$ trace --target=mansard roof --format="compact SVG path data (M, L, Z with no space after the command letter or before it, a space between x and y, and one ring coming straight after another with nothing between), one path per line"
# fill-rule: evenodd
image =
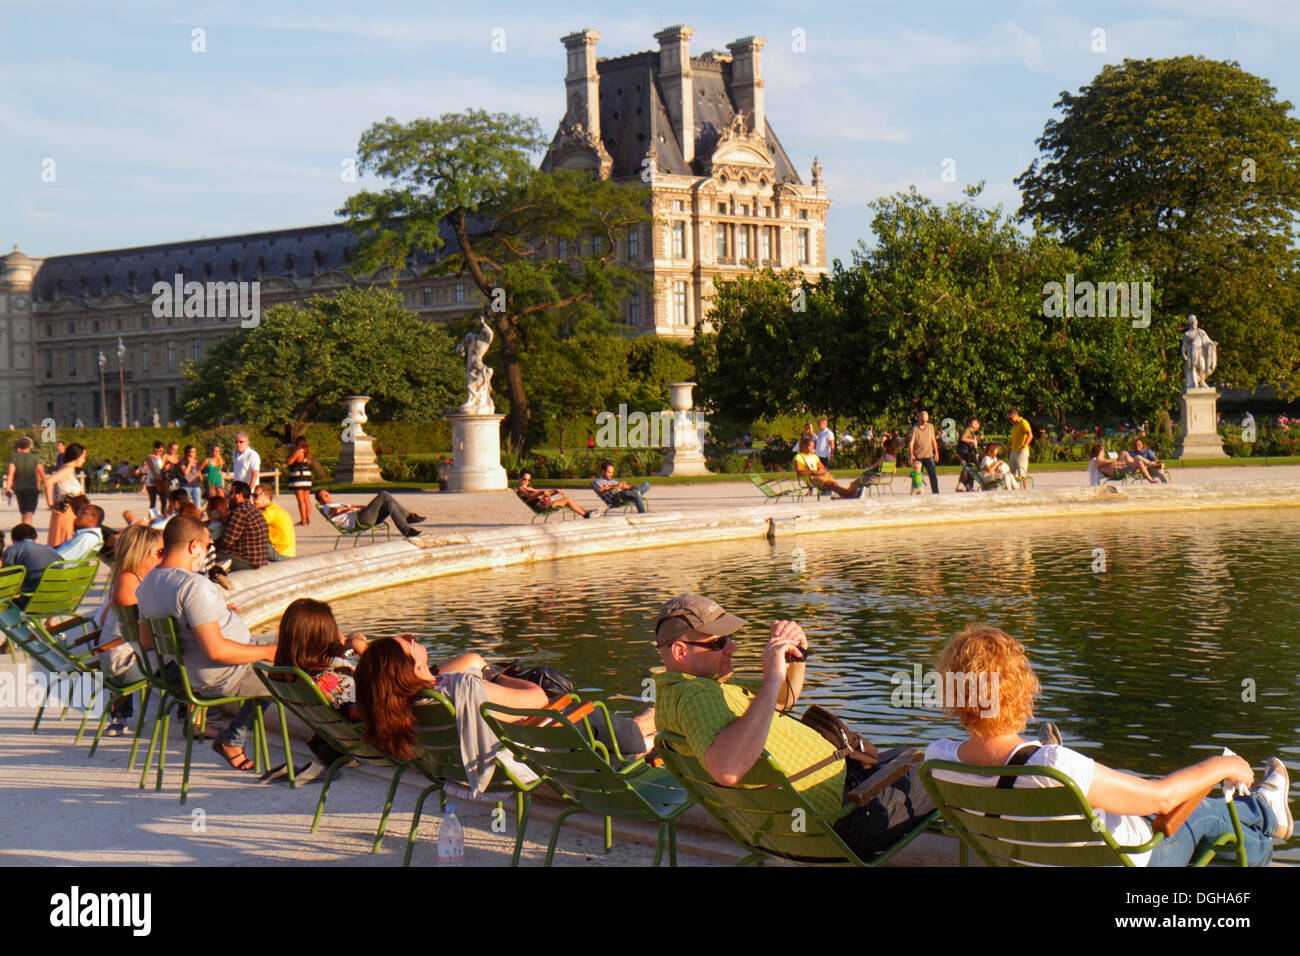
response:
M656 168L661 172L682 175L700 175L721 133L731 126L737 111L731 92L731 62L714 53L691 57L695 132L695 160L690 169L683 158L681 146L671 124L662 89L657 80L660 56L658 51L645 51L616 58L598 60L601 141L613 160L613 178L640 176L648 148L653 142L656 152ZM799 185L803 183L770 124L765 121L766 146L775 159L775 181ZM550 150L558 147L562 133L558 129ZM549 151L542 170L551 168Z
M61 296L99 297L112 292L147 294L155 281L170 281L178 271L189 281L250 281L280 277L292 280L332 271L347 273L357 246L357 237L345 223L334 224L227 236L45 258L33 282L33 299L47 302ZM442 257L448 246L439 254L418 253L408 259L407 267L416 273ZM454 236L444 227L444 240L454 248Z

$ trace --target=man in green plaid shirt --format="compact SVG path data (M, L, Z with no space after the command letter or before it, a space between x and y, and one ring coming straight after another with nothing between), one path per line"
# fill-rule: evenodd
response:
M848 772L844 759L835 759L836 747L817 731L786 713L796 702L804 684L805 666L803 660L787 660L787 654L802 659L808 645L804 630L794 621L776 621L763 655L763 678L757 683L732 680L731 658L737 647L731 636L747 622L723 610L715 601L699 595L680 595L662 606L655 622L655 641L665 669L656 675L656 729L684 736L690 749L717 783L728 786L740 785L765 749L793 779L793 784L819 815L835 815L845 806L846 792L864 780L857 772ZM838 832L857 853L866 856L886 847L933 809L913 769L835 825Z

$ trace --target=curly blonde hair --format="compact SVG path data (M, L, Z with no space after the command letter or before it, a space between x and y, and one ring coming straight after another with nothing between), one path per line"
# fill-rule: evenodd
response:
M950 674L994 689L996 696L993 708L983 708L973 695L955 699L945 698L945 713L959 721L972 737L989 738L1022 731L1033 717L1033 701L1042 691L1021 644L998 628L988 624L973 624L954 636L941 651L936 669L944 678L945 686L951 686Z

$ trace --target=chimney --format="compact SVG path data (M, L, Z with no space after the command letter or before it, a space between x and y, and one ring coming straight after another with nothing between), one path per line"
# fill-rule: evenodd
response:
M731 91L737 110L747 114L747 126L766 142L764 90L761 67L761 51L766 43L762 37L746 36L727 45L732 54Z
M680 145L683 158L688 165L694 161L695 129L693 103L693 87L689 43L694 31L690 26L676 25L666 28L653 36L660 42L659 71L658 78L671 124Z
M598 32L589 29L575 32L562 38L561 42L565 45L567 54L566 95L567 102L566 121L580 123L598 142L601 136L599 110L599 81L596 62L596 43L600 36Z

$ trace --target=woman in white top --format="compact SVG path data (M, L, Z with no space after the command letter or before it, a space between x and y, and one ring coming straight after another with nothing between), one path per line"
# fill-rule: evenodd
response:
M84 494L84 488L76 473L86 462L86 453L84 447L77 443L71 443L66 447L64 464L48 476L45 487L47 502L51 514L47 544L51 547L57 547L73 536L73 526L76 516L67 504L67 499Z
M998 456L1000 445L992 441L986 448L984 457L980 458L980 469L984 482L990 482L1002 477L1010 489L1019 489L1019 483L1010 470L1009 464L1000 460Z
M943 650L936 668L946 689L954 684L968 688L973 677L981 699L945 702L945 712L960 721L969 735L967 741L939 740L927 747L926 759L957 761L982 766L1005 766L1020 749L1034 744L1020 736L1032 716L1032 702L1041 691L1021 644L991 625L972 625L954 637ZM1238 756L1214 756L1155 781L1113 769L1062 745L1043 745L1024 764L1057 768L1072 778L1093 808L1103 812L1105 826L1120 845L1139 846L1152 838L1150 816L1165 813L1221 781L1250 786L1254 773L1247 762ZM1288 840L1294 824L1288 804L1289 780L1285 766L1275 756L1265 764L1266 778L1247 795L1235 798L1249 864L1266 866L1271 857L1273 839ZM1200 842L1234 832L1224 800L1208 797L1200 802L1179 829L1149 852L1130 857L1138 866L1186 866ZM1057 785L1048 778L1016 777L1016 787L1045 787ZM955 776L962 783L995 786L997 777Z

